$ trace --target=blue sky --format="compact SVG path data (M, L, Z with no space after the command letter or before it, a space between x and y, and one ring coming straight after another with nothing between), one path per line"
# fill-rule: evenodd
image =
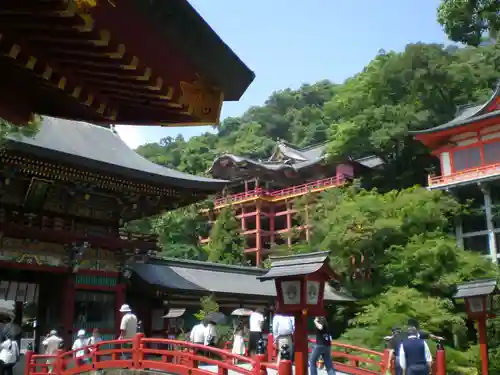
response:
M297 88L302 84L327 79L340 83L361 70L376 54L380 49L401 51L407 43L416 42L439 43L448 44L447 39L436 19L436 10L440 0L312 0L306 1L289 0L188 0L218 34L255 73L257 77L239 102L225 102L221 118L240 115L251 106L262 104L273 91L290 87ZM211 131L212 127L173 128L117 126L118 131L123 140L132 148L148 142L155 142L166 136L174 136L180 133L188 137Z

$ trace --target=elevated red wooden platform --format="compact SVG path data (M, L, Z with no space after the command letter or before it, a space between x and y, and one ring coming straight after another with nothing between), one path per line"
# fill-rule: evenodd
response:
M77 350L65 352L61 351L56 355L38 355L28 351L26 357L25 375L42 375L50 372L59 375L70 375L112 369L150 370L172 374L187 375L211 375L215 373L205 365L217 367L217 375L228 375L229 371L243 375L263 375L267 374L292 375L294 369L290 360L281 360L278 366L271 352L250 357L233 354L227 349L214 348L171 339L148 338L139 334L132 339L105 341L86 348L84 356L75 358ZM380 352L335 342L332 353L335 360L335 367L338 372L355 375L367 375L386 374L389 356L388 351Z

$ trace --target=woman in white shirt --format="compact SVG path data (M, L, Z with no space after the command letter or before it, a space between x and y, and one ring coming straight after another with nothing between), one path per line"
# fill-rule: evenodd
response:
M13 368L18 361L20 354L18 345L16 341L11 339L7 334L4 339L0 344L0 375L13 375Z

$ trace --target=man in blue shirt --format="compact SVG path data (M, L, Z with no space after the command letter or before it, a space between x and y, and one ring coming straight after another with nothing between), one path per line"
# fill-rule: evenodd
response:
M399 351L399 364L405 375L429 375L432 364L432 356L429 348L425 340L419 337L419 333L416 327L408 327L408 338L402 342Z

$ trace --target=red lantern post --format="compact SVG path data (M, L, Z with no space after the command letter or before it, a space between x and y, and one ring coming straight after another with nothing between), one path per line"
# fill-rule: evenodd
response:
M326 315L324 308L324 298L325 282L339 278L329 265L328 251L308 254L279 257L271 257L271 268L265 275L257 277L262 281L275 280L277 295L277 304L276 313L284 315L293 316L295 320L294 346L296 375L308 375L308 353L307 320L309 316L322 316ZM278 348L278 355L280 355L281 348Z
M480 351L482 375L488 375L488 349L487 342L486 321L490 318L495 317L492 313L492 296L498 292L497 285L497 281L494 279L489 279L487 280L480 280L457 285L457 291L453 298L458 299L464 299L466 307L467 314L470 320L477 321L478 332L479 336Z

